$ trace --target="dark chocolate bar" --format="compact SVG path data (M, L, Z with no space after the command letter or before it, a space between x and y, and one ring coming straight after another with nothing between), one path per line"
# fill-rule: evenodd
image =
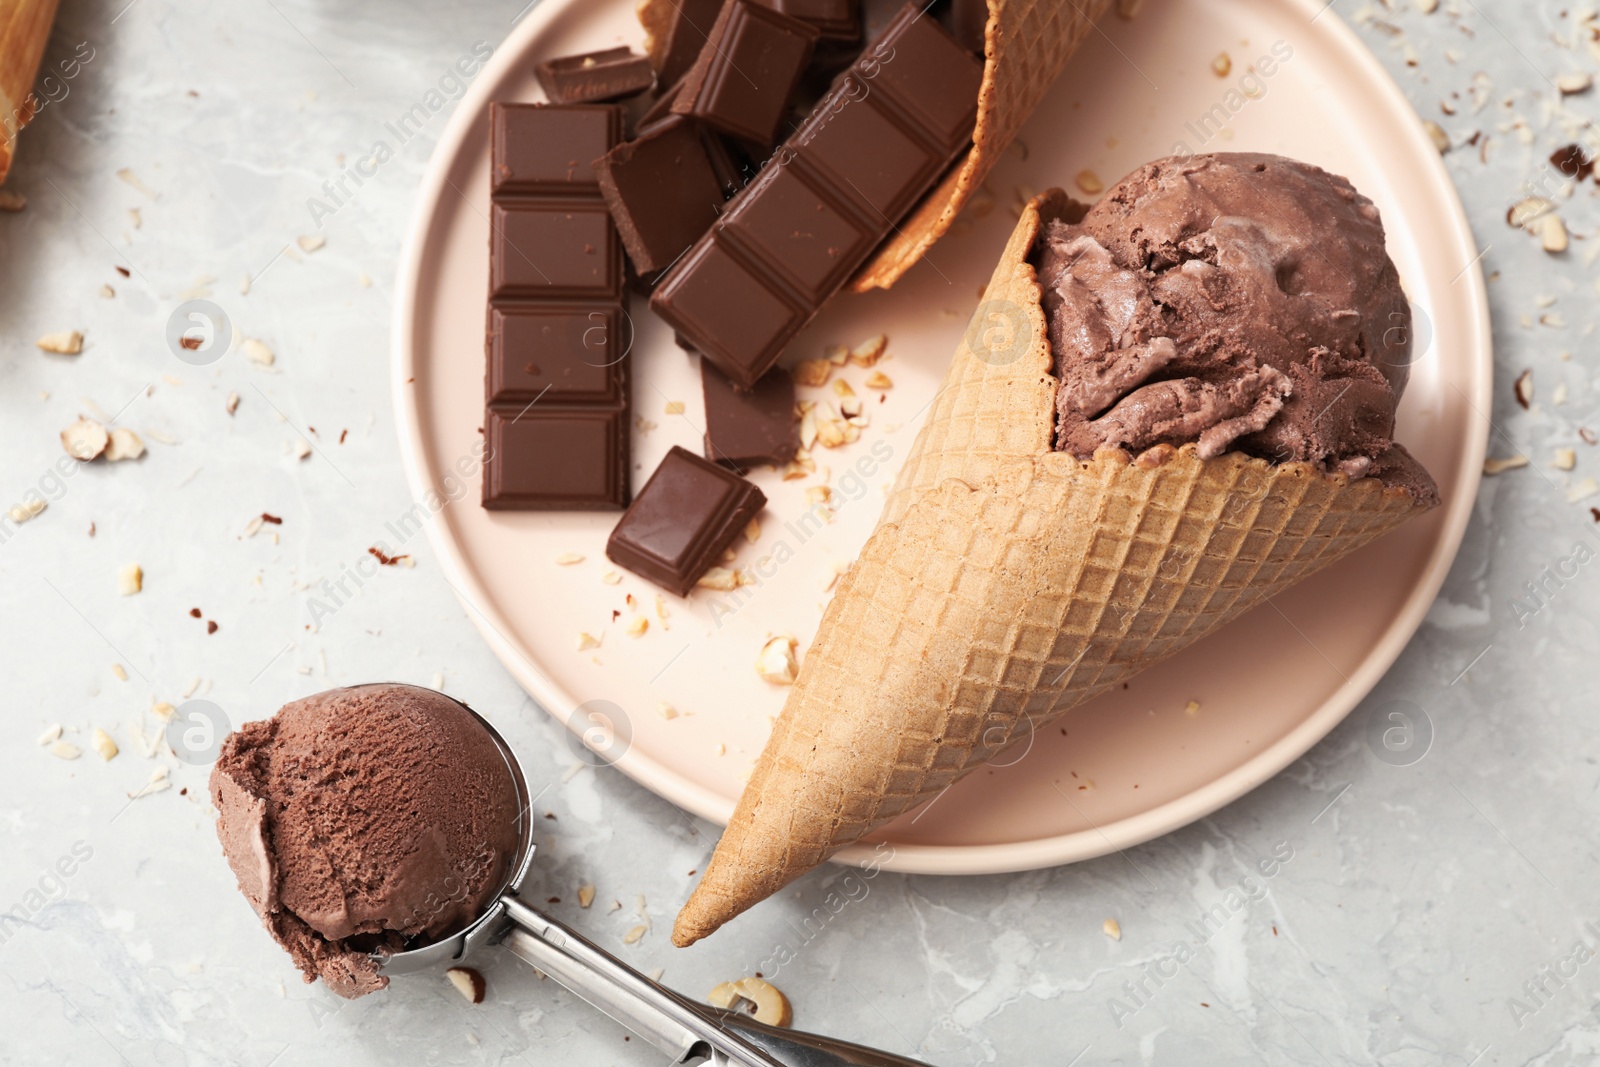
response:
M613 562L680 596L686 595L767 502L760 489L739 476L680 447L674 446L625 512L609 538L605 553Z
M721 218L660 282L650 306L741 389L751 389L821 306L848 279L971 142L982 64L915 5L906 5L752 182L728 204Z
M764 6L812 26L818 30L822 40L854 42L860 39L862 28L860 0L756 0Z
M552 103L563 104L595 103L622 100L641 94L654 86L655 74L648 58L624 46L592 52L544 60L535 65L535 75Z
M619 145L594 163L600 188L635 270L644 276L669 266L713 224L724 205L723 187L711 163L703 131L695 121L677 114L644 130L636 139Z
M641 11L666 18L662 24L646 26L654 40L650 50L652 57L657 60L658 84L670 86L678 81L693 65L706 42L722 6L722 0L669 0L665 3L648 5Z
M763 149L776 142L791 97L804 72L818 36L816 28L760 5L754 0L727 0L696 62L686 76L670 107L674 113L692 116L713 129Z
M491 219L483 506L490 509L555 510L606 510L626 507L629 497L631 383L621 243L601 196L591 161L611 150L622 138L622 112L616 105L540 105L495 103L491 105Z
M705 454L707 458L740 472L758 465L782 466L794 460L799 444L795 386L791 374L781 366L769 370L749 392L737 392L730 380L703 358L700 362L705 409Z

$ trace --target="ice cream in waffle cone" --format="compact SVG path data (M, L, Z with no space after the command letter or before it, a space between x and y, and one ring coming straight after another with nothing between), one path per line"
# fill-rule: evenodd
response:
M1329 383L1302 381L1295 364L1280 382L1270 375L1224 414L1239 436L1219 449L1215 435L1177 445L1121 410L1185 388L1205 400L1215 385L1194 377L1150 380L1096 421L1078 418L1064 398L1036 265L1045 227L1083 214L1057 189L1027 205L891 493L883 517L829 605L791 693L703 879L675 922L674 943L692 943L880 826L928 800L1029 732L1189 644L1423 511L1438 500L1428 475L1384 434L1378 455L1279 463L1244 450L1247 443L1311 441L1334 420L1358 428L1375 414L1345 397L1382 395L1390 421L1405 369L1344 368L1349 379L1322 412L1295 408ZM1308 321L1326 323L1336 346L1371 343L1373 324L1351 324L1338 299L1360 292L1384 306L1400 294L1374 208L1339 178L1276 159L1291 181L1327 182L1325 204L1349 226L1376 231L1380 264L1360 260L1371 248L1338 249L1305 270L1358 273L1330 305L1288 292L1284 266L1307 247L1301 240L1263 270L1276 294L1308 305ZM1106 195L1135 197L1165 181L1188 182L1190 170L1149 166ZM1159 339L1126 337L1110 355L1173 359ZM1206 249L1196 244L1195 267L1172 267L1171 282L1206 281ZM1091 455L1056 450L1061 436L1107 435ZM1301 430L1290 440L1258 415L1291 414ZM1232 157L1228 179L1236 181L1266 157ZM1225 266L1233 247L1224 233L1209 255ZM1285 346L1294 347L1298 326L1284 322ZM1276 204L1306 195L1292 188Z

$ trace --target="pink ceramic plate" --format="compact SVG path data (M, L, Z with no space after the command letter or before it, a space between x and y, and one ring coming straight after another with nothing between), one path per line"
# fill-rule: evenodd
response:
M1464 531L1484 455L1491 376L1490 331L1475 245L1441 161L1397 87L1344 25L1316 0L1165 0L1131 22L1108 16L987 182L991 193L893 291L837 298L791 347L790 359L887 332L892 358L879 366L895 383L880 403L854 366L845 375L867 399L873 425L856 445L816 452L842 505L831 525L816 533L789 525L809 507L803 482L755 473L770 502L756 544L741 543L738 566L759 569L762 583L731 594L699 590L686 600L665 596L667 619L657 617L655 588L607 563L603 548L615 514L485 512L474 473L463 498L440 509L429 530L450 582L500 659L536 700L565 723L582 703L603 699L626 715L630 734L618 767L692 813L725 823L786 692L755 675L756 654L769 634L794 633L805 650L820 617L827 573L857 554L1011 227L1017 198L1091 171L1107 184L1143 161L1176 151L1263 150L1303 158L1348 176L1383 209L1392 257L1425 319L1398 435L1438 478L1445 505L1135 680L1130 687L1075 710L1061 724L878 835L895 846L888 868L939 874L1031 869L1095 856L1163 834L1210 813L1274 775L1327 734L1376 683L1410 638L1440 586ZM459 106L429 166L399 274L393 379L406 467L414 493L436 492L481 439L489 102L542 99L530 73L535 58L641 41L631 0L543 0L514 30ZM635 487L673 443L699 450L702 406L695 363L635 298ZM651 622L644 636L628 636L629 594ZM601 638L600 648L578 651L580 630ZM1212 67L1221 52L1231 57L1226 75Z

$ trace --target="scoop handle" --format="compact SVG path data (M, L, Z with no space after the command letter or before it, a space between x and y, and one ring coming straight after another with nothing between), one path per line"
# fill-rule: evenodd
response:
M514 954L672 1057L671 1063L707 1063L724 1067L925 1067L919 1062L824 1037L767 1026L735 1012L703 1006L655 983L571 929L509 894L501 899L512 925L503 942Z

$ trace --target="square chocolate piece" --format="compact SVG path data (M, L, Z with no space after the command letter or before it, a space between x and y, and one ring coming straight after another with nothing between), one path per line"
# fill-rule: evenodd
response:
M715 223L724 202L722 185L709 159L707 137L694 120L674 114L603 156L595 163L601 191L635 269L642 276L669 266Z
M749 392L737 392L732 382L708 361L701 359L701 368L706 420L705 453L707 458L740 472L756 465L783 466L794 459L799 445L795 387L792 376L785 368L777 367L764 374Z
M672 104L673 112L697 118L712 128L756 146L769 147L777 140L790 100L808 64L818 33L814 27L762 6L752 0L727 0L694 66L690 69Z
M627 405L628 369L624 362L627 344L621 308L579 310L566 308L510 305L490 307L488 339L487 404L511 407L538 401L546 407L575 403L621 406Z
M491 408L486 410L483 507L493 510L613 510L627 506L629 486L628 455L629 411L625 408L548 408L530 404L520 412Z
M726 469L674 445L636 497L611 534L605 553L614 562L679 596L687 595L704 573L720 558L722 552L762 509L767 499L757 487Z
M757 0L764 6L815 27L824 41L858 42L862 33L861 0Z
M639 95L652 87L655 80L654 72L647 57L624 46L581 54L554 58L536 63L535 75L551 102L559 104L580 104L620 100Z

